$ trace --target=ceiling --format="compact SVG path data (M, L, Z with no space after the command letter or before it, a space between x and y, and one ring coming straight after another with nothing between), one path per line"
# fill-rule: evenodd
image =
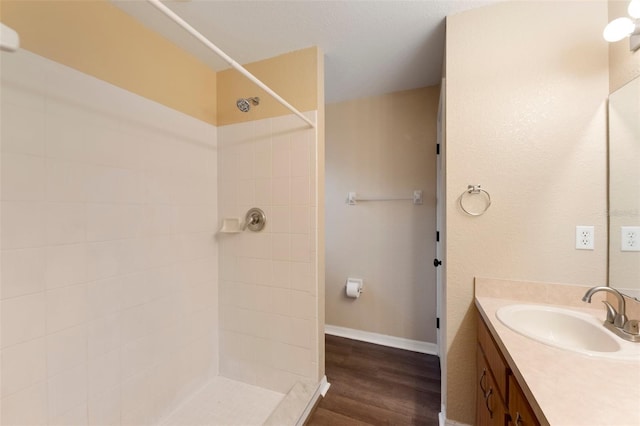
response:
M351 0L329 1L293 0L236 0L230 1L208 0L171 0L163 2L236 61L244 64L317 45L325 52L325 99L330 103L438 84L441 79L444 48L444 16L493 3L497 0L419 0L411 1L389 0ZM218 72L230 66L145 1L112 0L115 5L197 57Z

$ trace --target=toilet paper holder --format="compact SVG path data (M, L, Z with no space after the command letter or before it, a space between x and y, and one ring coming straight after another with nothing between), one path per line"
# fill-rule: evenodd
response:
M347 278L345 289L345 293L347 297L354 298L359 298L363 291L363 279L357 278Z

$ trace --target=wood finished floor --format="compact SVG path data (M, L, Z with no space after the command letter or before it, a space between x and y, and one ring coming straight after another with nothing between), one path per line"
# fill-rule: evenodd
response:
M312 426L329 425L334 426L367 425L438 425L438 413L440 409L440 370L438 357L327 335L325 339L326 345L326 375L331 386L326 396L322 398L306 424Z

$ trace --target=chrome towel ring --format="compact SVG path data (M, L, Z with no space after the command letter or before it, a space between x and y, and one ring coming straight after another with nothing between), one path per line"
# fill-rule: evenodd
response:
M465 213L471 216L479 216L485 213L491 204L491 198L489 193L485 190L481 188L481 185L468 185L468 188L460 196L458 201L461 208ZM468 194L477 195L477 194L484 195L486 199L485 207L481 211L475 212L471 211L464 206L464 200Z

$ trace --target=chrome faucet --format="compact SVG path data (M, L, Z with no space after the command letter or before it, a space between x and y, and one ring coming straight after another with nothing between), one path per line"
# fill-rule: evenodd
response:
M616 311L607 301L603 301L607 308L607 321L614 324L617 327L622 328L627 321L626 314L626 309L624 297L616 290L610 287L598 286L589 289L581 300L591 304L591 298L596 292L603 291L611 293L615 296L618 302L618 310Z
M640 342L640 334L638 330L639 320L628 320L626 313L626 308L624 296L614 288L602 286L596 286L588 290L582 298L583 302L591 303L591 298L596 292L603 291L613 294L616 298L618 303L618 307L617 311L608 301L603 301L607 310L607 317L603 325L620 337L626 340L634 342Z

